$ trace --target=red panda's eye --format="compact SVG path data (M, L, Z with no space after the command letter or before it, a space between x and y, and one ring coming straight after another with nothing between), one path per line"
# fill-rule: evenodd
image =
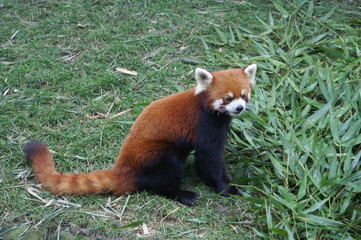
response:
M225 100L228 102L231 102L233 99L233 97L229 97L231 96L227 97Z
M243 99L246 98L246 94L244 92L241 96Z

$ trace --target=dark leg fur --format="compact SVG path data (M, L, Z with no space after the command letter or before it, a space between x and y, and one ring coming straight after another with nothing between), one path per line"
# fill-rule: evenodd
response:
M144 167L141 174L137 180L137 185L141 190L145 190L153 192L157 194L165 196L169 198L175 199L181 203L187 205L192 205L199 200L199 196L194 192L181 190L180 187L183 176L184 170L184 163L180 160L174 156L178 156L174 153L161 158L150 164Z
M200 126L197 133L197 142L195 147L196 155L196 167L198 175L208 183L217 193L221 193L222 196L227 196L240 193L237 188L233 186L229 186L230 180L227 174L223 157L223 154L226 136L228 131L231 118L228 116L215 112L205 110L201 115Z
M230 181L225 169L224 164L224 160L220 155L218 158L206 152L198 150L196 153L196 169L199 176L201 178L214 189L215 192L220 193L227 191Z

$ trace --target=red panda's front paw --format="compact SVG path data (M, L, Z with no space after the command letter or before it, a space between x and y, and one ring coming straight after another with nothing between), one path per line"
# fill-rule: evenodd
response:
M191 206L198 201L199 201L199 195L197 193L190 191L179 190L176 197L177 201L178 201L183 204L190 206Z

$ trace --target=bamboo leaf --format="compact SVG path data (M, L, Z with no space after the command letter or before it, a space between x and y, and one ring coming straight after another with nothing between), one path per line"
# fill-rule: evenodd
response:
M226 36L224 34L217 26L213 25L215 29L215 30L218 35L220 39L223 43L227 43L228 42Z
M359 172L357 172L353 174L349 175L338 182L341 184L347 184L353 181L355 181L361 178L361 171Z
M308 2L310 3L309 4L307 12L308 15L311 16L313 15L314 5L314 1L312 0Z
M231 26L229 26L229 30L231 38L230 41L232 43L236 42L235 35L234 34Z
M204 39L205 38L201 38L202 43L205 50L209 50L210 49L208 45Z
M352 192L357 193L361 193L361 180L353 182L350 183L348 183L345 185L352 188Z
M271 11L269 13L269 22L272 29L274 26L274 21Z
M318 202L311 207L303 211L302 212L302 213L307 214L313 212L318 209L322 207L328 200L329 202L330 197L329 197L325 199L319 202Z
M300 88L301 93L309 81L310 80L309 77L309 68L307 68L306 71L305 71L301 81Z
M238 28L249 34L253 34L253 32L243 27L239 26L238 27Z
M340 142L339 133L339 129L337 120L335 118L334 113L332 108L330 108L329 120L331 132L335 142L339 143Z
M299 217L303 220L307 222L309 224L317 226L327 226L334 227L338 226L343 225L343 223L332 219L327 218L314 215L306 214L300 214Z
M284 18L286 18L290 15L289 14L285 8L277 1L273 0L273 3L276 9L281 13Z
M351 147L348 151L343 163L343 172L348 175L351 174L353 169L352 170L351 159L352 154L352 150Z
M286 230L279 228L270 228L270 232L271 230L272 232L280 235L286 237L288 236L288 234Z
M326 115L329 110L331 106L331 103L328 103L326 104L320 109L313 114L308 118L308 121L310 125L314 125L319 119L325 115Z
M352 195L350 192L347 197L342 201L342 203L340 211L341 214L345 213L345 212L349 206L351 199Z
M345 134L342 136L341 141L342 142L346 142L353 138L356 134L360 134L361 120L358 121L349 127Z
M336 49L330 47L324 46L318 46L314 49L319 50L319 52L323 52L328 56L336 58L344 59L345 58L343 53L340 51Z
M304 4L308 1L310 0L303 0L302 2L300 1L297 2L297 5L292 12L291 15L295 15L298 11L299 13L299 9L301 9Z
M291 202L295 200L296 198L291 192L287 191L284 187L279 185L278 188L278 190L282 196L286 201Z
M326 62L325 74L325 78L327 82L327 89L329 97L329 101L334 102L335 100L336 92L334 82L334 80L328 64Z
M268 239L268 238L267 234L264 233L260 231L255 228L253 228L254 231L256 235L263 238L264 239Z
M298 199L302 199L306 194L307 180L307 173L308 172L304 171L302 179L300 185L297 196Z
M338 133L340 135L344 135L347 130L353 122L355 117L350 117L343 125L342 123ZM336 114L336 117L341 117L345 112L346 109L348 111L351 107L351 105L347 105L349 106L344 108L343 109L342 113L340 113Z
M266 214L267 224L268 228L272 228L273 226L272 216L271 212L271 208L270 204L267 203L267 201L265 201L266 210Z
M321 91L323 95L327 102L330 102L330 98L329 93L327 89L326 85L323 78L324 77L323 75L318 78L318 83Z
M359 151L359 152L355 157L352 162L352 170L356 168L356 166L358 166L359 161L361 157L361 151Z
M238 41L243 41L244 39L241 33L238 28L233 29L235 30L237 37Z
M325 33L320 34L313 38L307 41L305 41L303 45L310 45L314 44L318 42L330 33L327 32Z
M243 134L244 136L247 140L250 145L254 148L258 147L257 146L254 142L252 137L249 135L247 131L244 131Z
M324 20L325 20L329 18L335 11L338 7L337 5L335 6L326 14L322 17L320 18Z
M259 198L251 197L242 197L242 199L244 199L246 201L252 202L252 203L260 205L265 203L264 202L264 201Z
M277 174L278 172L279 177L283 178L285 177L284 174L285 170L283 166L280 164L278 160L271 155L269 156L273 166L275 168L276 172Z
M264 29L270 32L272 32L272 27L257 16L256 17L259 22L261 22L261 24L266 28Z

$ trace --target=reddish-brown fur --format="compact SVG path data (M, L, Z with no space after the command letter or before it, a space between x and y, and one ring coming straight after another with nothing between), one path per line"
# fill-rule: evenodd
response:
M36 143L32 145L36 151L33 151L27 154L27 158L31 161L36 179L41 183L43 188L55 194L72 194L79 195L112 192L118 196L127 192L133 192L137 190L134 183L135 177L131 173L128 168L116 168L95 171L91 173L59 173L56 171L52 155L45 145L40 143Z
M175 142L177 138L185 136L186 139L190 139L193 143L195 140L195 131L197 119L196 119L199 106L197 106L199 95L194 96L194 89L189 89L189 90L160 99L150 104L140 115L131 129L129 134L123 143L121 150L117 159L116 165L120 167L128 166L135 170L141 167L147 159L153 159L154 158L149 157L149 152L153 152L156 157L158 152L162 151L162 146L167 147L167 143ZM149 119L157 119L157 121L153 121ZM148 158L144 159L144 155Z

